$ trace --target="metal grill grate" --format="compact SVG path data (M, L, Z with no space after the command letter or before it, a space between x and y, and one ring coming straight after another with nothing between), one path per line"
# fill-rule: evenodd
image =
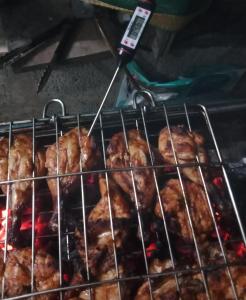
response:
M12 183L32 181L31 212L31 229L30 246L32 250L30 293L7 298L4 292L5 281L3 276L2 283L2 299L19 299L59 292L60 299L64 298L65 291L78 289L83 290L88 289L88 299L93 299L93 288L99 285L113 283L118 285L118 299L125 299L122 295L122 283L127 282L148 282L149 292L149 299L154 299L153 283L156 278L171 276L175 279L177 292L181 291L180 282L180 277L185 274L200 274L204 292L207 299L212 299L209 284L207 277L208 273L219 268L224 268L228 277L234 299L239 299L236 284L233 279L230 266L236 264L230 262L227 257L226 241L222 238L208 184L205 178L205 169L209 167L219 172L223 178L226 196L223 200L225 209L232 207L234 223L238 228L237 242L241 240L246 246L246 236L227 173L227 167L223 160L213 129L207 109L203 106L181 106L173 108L164 106L153 108L141 107L135 110L105 112L100 115L99 122L92 133L96 140L103 158L103 168L91 171L84 171L80 160L80 172L59 175L59 168L57 168L57 175L37 177L34 170L31 178L11 179L9 169L7 180L1 181L0 185L7 185L7 193L0 198L1 203L6 205L5 209L8 213L10 206L10 187ZM116 278L99 282L92 279L88 261L87 212L92 203L88 203L85 177L89 174L103 174L107 187L109 191L109 177L112 172L124 172L130 172L134 194L136 221L135 226L139 227L140 239L140 246L138 250L142 254L145 272L125 277L121 275L116 246L113 242L113 250ZM80 177L80 205L76 204L74 207L70 207L71 211L80 212L80 220L83 230L85 247L86 277L85 283L73 286L64 284L63 272L64 250L64 236L68 243L75 233L63 229L63 210L61 206L60 178L74 175ZM156 198L161 208L162 222L160 226L167 243L167 256L171 262L171 269L157 274L152 274L149 269L149 260L147 256L144 232L144 218L143 213L139 208L138 194L134 177L134 171L140 169L152 169L156 192ZM177 262L177 254L174 249L173 237L169 230L168 219L163 206L160 194L160 184L157 172L165 168L172 168L172 173L163 174L164 178L170 178L174 176L179 180L184 200L185 209L192 235L197 264L188 268L179 266ZM212 220L218 245L223 260L212 266L205 263L191 215L192 209L189 204L182 171L183 167L196 167L199 172ZM12 122L0 124L0 136L8 137L10 150L14 134L25 133L32 135L32 153L33 163L35 166L35 152L38 144L45 147L56 142L56 149L59 154L59 137L72 128L79 128L84 127L88 128L93 117L92 115L61 116L46 117L46 111L42 119L34 119L30 121ZM126 147L129 148L127 131L134 128L141 131L147 143L150 159L150 165L136 168L131 165L123 169L107 169L107 158L106 149L113 134L123 131ZM34 272L35 254L35 240L40 239L51 239L56 238L57 244L57 251L56 255L58 262L60 288L39 292L35 291L35 276ZM201 162L197 155L196 162L188 164L182 164L178 162L177 150L172 136L171 126L183 123L190 131L199 130L205 136L207 149L215 154L207 166ZM52 178L56 178L57 186L58 232L51 235L36 236L35 224L39 215L51 215L51 211L37 212L36 206L37 192L36 186L40 182ZM174 165L163 164L156 165L152 151L152 146L156 147L160 130L166 126L170 135L171 147L175 161ZM3 260L5 264L8 254L8 242L9 222L4 223L6 235L4 240L0 241L3 245ZM115 232L110 193L108 193L109 214L112 239L115 242ZM59 155L57 155L57 164L59 167ZM66 259L70 259L69 249Z

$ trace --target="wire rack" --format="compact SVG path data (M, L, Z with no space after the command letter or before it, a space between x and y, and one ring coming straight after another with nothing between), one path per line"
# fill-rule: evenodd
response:
M126 299L122 294L122 284L129 282L147 282L149 290L149 299L155 299L153 291L153 282L159 278L170 276L174 277L178 296L180 289L180 276L186 274L199 273L205 294L207 299L212 299L207 275L212 269L223 268L230 282L233 299L239 299L236 284L233 278L231 268L232 264L227 257L226 243L222 238L208 184L205 175L206 168L216 169L222 176L226 195L224 201L231 208L230 212L233 216L235 229L238 233L237 240L243 242L246 246L246 238L243 225L227 172L227 168L222 156L207 109L201 105L170 107L162 106L150 108L142 107L132 110L103 112L100 116L98 123L94 129L93 133L103 158L103 168L91 171L83 171L81 160L79 173L59 174L59 168L56 175L36 177L33 170L33 177L27 178L11 179L9 171L7 181L1 181L0 185L7 185L7 195L1 195L1 200L5 205L5 209L9 212L10 202L10 185L16 182L32 181L31 213L31 228L30 245L32 253L30 292L26 294L13 297L7 297L4 292L4 277L2 281L2 299L20 299L50 294L58 295L63 300L65 291L74 290L88 290L88 299L93 299L93 289L104 284L115 284L118 288L118 299ZM89 174L103 174L109 189L109 177L112 172L130 172L134 194L136 221L136 225L139 229L140 246L138 250L142 255L144 263L144 273L128 276L121 276L116 245L113 243L113 251L116 277L105 281L95 281L91 276L88 262L87 231L87 212L91 205L87 199L86 184L85 177ZM73 236L74 232L63 232L63 213L61 205L60 178L68 176L80 176L80 204L70 209L80 212L85 244L86 272L86 278L85 283L72 286L64 284L63 271L63 238L69 236ZM134 177L134 171L145 168L152 169L156 192L156 200L160 203L162 219L160 226L167 242L167 256L171 263L171 268L163 272L152 274L149 268L149 259L147 255L144 233L144 217L142 212L139 208L138 194ZM171 166L173 170L171 174L166 174L167 178L174 176L179 180L184 201L185 209L192 235L196 260L196 264L192 268L180 267L177 262L177 257L168 224L168 218L163 207L160 194L161 187L158 177L158 171ZM35 164L35 153L37 145L41 145L46 148L52 144L56 144L57 153L59 153L59 137L72 128L88 128L93 119L93 115L66 115L63 103L57 100L62 106L62 115L47 117L47 109L49 104L44 108L43 118L24 121L0 123L0 136L8 137L10 150L14 134L25 133L32 136L33 164ZM197 233L194 226L183 176L182 168L191 166L198 169L213 223L217 244L223 260L212 266L204 261ZM106 149L113 134L123 132L126 146L128 149L128 130L134 128L140 130L143 134L148 146L150 161L148 166L136 168L131 165L123 169L107 169L107 158ZM35 289L35 276L34 272L35 254L35 240L44 238L48 239L56 237L58 251L56 255L58 263L60 288L38 292ZM174 141L173 142L171 127L178 124L184 124L190 131L198 130L205 136L207 149L215 154L208 165L201 163L198 155L195 163L184 165L179 163ZM56 177L57 183L58 232L52 235L36 237L35 224L38 215L43 214L51 215L52 211L36 212L37 184L42 181ZM159 131L166 126L169 133L175 164L169 165L156 165L151 148L157 146ZM5 222L5 229L6 235L3 241L3 259L5 264L8 254L8 242L9 222ZM112 217L112 200L109 193L108 198L111 232L113 242L115 239L114 219ZM59 155L57 155L57 165L59 166Z

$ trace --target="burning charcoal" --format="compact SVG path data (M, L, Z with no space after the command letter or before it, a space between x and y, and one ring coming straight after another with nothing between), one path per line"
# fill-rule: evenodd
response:
M58 142L59 144L59 174L67 174L80 172L80 161L81 159L82 169L85 171L91 170L100 163L100 154L96 145L93 137L87 137L87 131L84 127L80 129L74 128L59 138ZM61 198L64 202L80 185L81 176L77 175L65 176L60 178L60 184ZM57 175L57 146L56 143L49 146L46 152L46 166L48 170L48 175ZM48 186L52 196L54 215L51 220L51 228L57 231L57 206L58 202L57 193L57 178L47 179Z
M9 152L8 144L9 142L7 138L0 138L0 180L5 182L8 178L8 171L10 180L25 179L33 176L33 172L35 171L35 176L43 176L46 174L44 153L41 151L37 151L35 157L35 167L33 164L33 153L32 137L24 134L20 134L13 137L13 141ZM22 214L24 208L31 199L32 191L32 181L17 181L9 185L9 203L12 219L10 229L10 239L18 236L18 231L20 227ZM7 185L1 185L1 188L5 195L7 195L8 191Z
M172 139L179 164L189 164L196 163L196 156L198 156L201 163L208 163L208 156L205 149L205 142L204 137L196 132L191 132L187 130L184 126L180 125L178 126L174 126L170 128L172 136ZM171 138L167 127L160 132L158 146L160 152L165 162L172 164L175 164L175 160L171 142ZM191 167L182 167L181 170L182 172L188 179L197 184L202 184L201 178L197 167Z

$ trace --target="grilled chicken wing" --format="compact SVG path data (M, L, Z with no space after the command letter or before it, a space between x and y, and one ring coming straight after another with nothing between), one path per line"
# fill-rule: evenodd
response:
M198 156L201 163L208 163L208 158L204 144L205 142L203 136L193 131L193 132L188 131L185 127L180 125L171 127L172 138L177 158L179 164L187 164L196 162L196 156ZM175 164L175 160L173 151L172 147L171 138L169 134L168 127L161 130L159 137L158 147L161 154L165 162L172 164ZM201 178L197 168L195 167L182 167L182 173L189 179L194 182L198 184L202 184Z
M123 132L115 134L112 138L109 145L107 150L108 158L107 162L108 168L114 169L117 168L125 168L130 167L131 164L134 167L141 167L150 166L150 156L148 146L146 141L142 137L138 130L131 130L127 132L129 153L126 146ZM137 197L139 204L140 208L144 210L150 208L153 202L153 198L155 194L155 183L154 181L153 172L150 168L146 168L133 171L136 190ZM133 202L135 203L134 188L132 180L131 172L123 171L119 172L112 172L112 176L115 181L123 190L125 192L130 195Z
M35 155L35 167L33 163L32 151L33 153L32 137L24 134L20 134L13 137L13 142L10 148L10 152L9 154L8 144L9 142L7 138L0 138L0 180L4 181L8 179L8 171L10 180L23 179L33 176L33 171L35 171L35 176L44 176L46 172L45 165L45 157L43 151L37 151ZM32 190L32 181L18 181L11 184L9 190L10 199L9 206L11 210L12 216L12 235L17 235L16 230L18 229L22 211L24 207L31 198ZM1 188L5 195L7 195L7 185L2 184Z
M83 171L92 170L97 165L100 159L100 155L93 137L87 137L88 132L85 128L77 129L79 128L74 128L59 138L58 143L59 153L58 157L59 161L59 167L58 174L65 174L80 172L80 159L81 161L81 166ZM80 176L69 176L60 178L60 186L61 196L65 197L74 192L79 185L80 181ZM46 166L48 170L48 175L57 175L57 146L56 143L50 146L49 146L46 152ZM57 230L57 206L58 202L57 195L57 178L47 180L48 185L53 199L53 208L55 212L52 218L51 223L52 229Z
M8 253L7 258L5 265L4 275L5 283L5 293L8 297L12 297L16 296L21 295L30 291L31 281L32 252L31 248L25 248L21 249L13 250ZM59 273L57 268L55 259L50 255L41 250L39 250L35 257L34 271L35 291L41 291L49 289L58 288L59 286ZM52 293L54 294L41 295L37 297L37 299L44 300L51 300L56 298L56 294Z
M169 217L169 223L173 225L178 228L170 228L174 231L180 235L183 239L191 241L192 239L192 235L188 220L188 216L186 210L184 199L180 183L178 179L171 179L166 183L165 187L161 190L160 194L164 210ZM197 236L201 240L205 238L209 232L213 231L213 223L209 208L205 194L204 190L201 186L189 181L184 181L184 186L188 204L190 211L194 229ZM155 214L161 218L162 216L159 202L157 202L155 209Z
M58 288L60 286L58 266L56 261L51 255L47 253L42 250L39 250L35 258L34 272L35 276L35 286L37 291L43 291L45 290ZM38 296L38 299L43 300L50 300L58 298L56 293L50 293L52 294L47 294Z
M11 251L8 255L6 260L4 276L5 282L5 294L10 297L17 296L28 292L30 287L31 281L31 271L32 253L30 248L23 248L25 249Z

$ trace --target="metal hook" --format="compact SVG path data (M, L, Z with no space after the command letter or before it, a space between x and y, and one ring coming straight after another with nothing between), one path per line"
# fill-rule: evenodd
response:
M65 105L62 100L58 99L53 99L49 101L45 104L43 111L43 118L49 118L49 116L47 114L48 107L53 103L59 103L61 107L62 112L61 116L65 116L66 114L66 109Z
M139 96L143 96L146 101L153 107L155 107L156 106L154 98L154 96L151 91L144 89L142 90L140 90L135 93L133 99L133 108L136 109L138 105L137 102L137 97Z

